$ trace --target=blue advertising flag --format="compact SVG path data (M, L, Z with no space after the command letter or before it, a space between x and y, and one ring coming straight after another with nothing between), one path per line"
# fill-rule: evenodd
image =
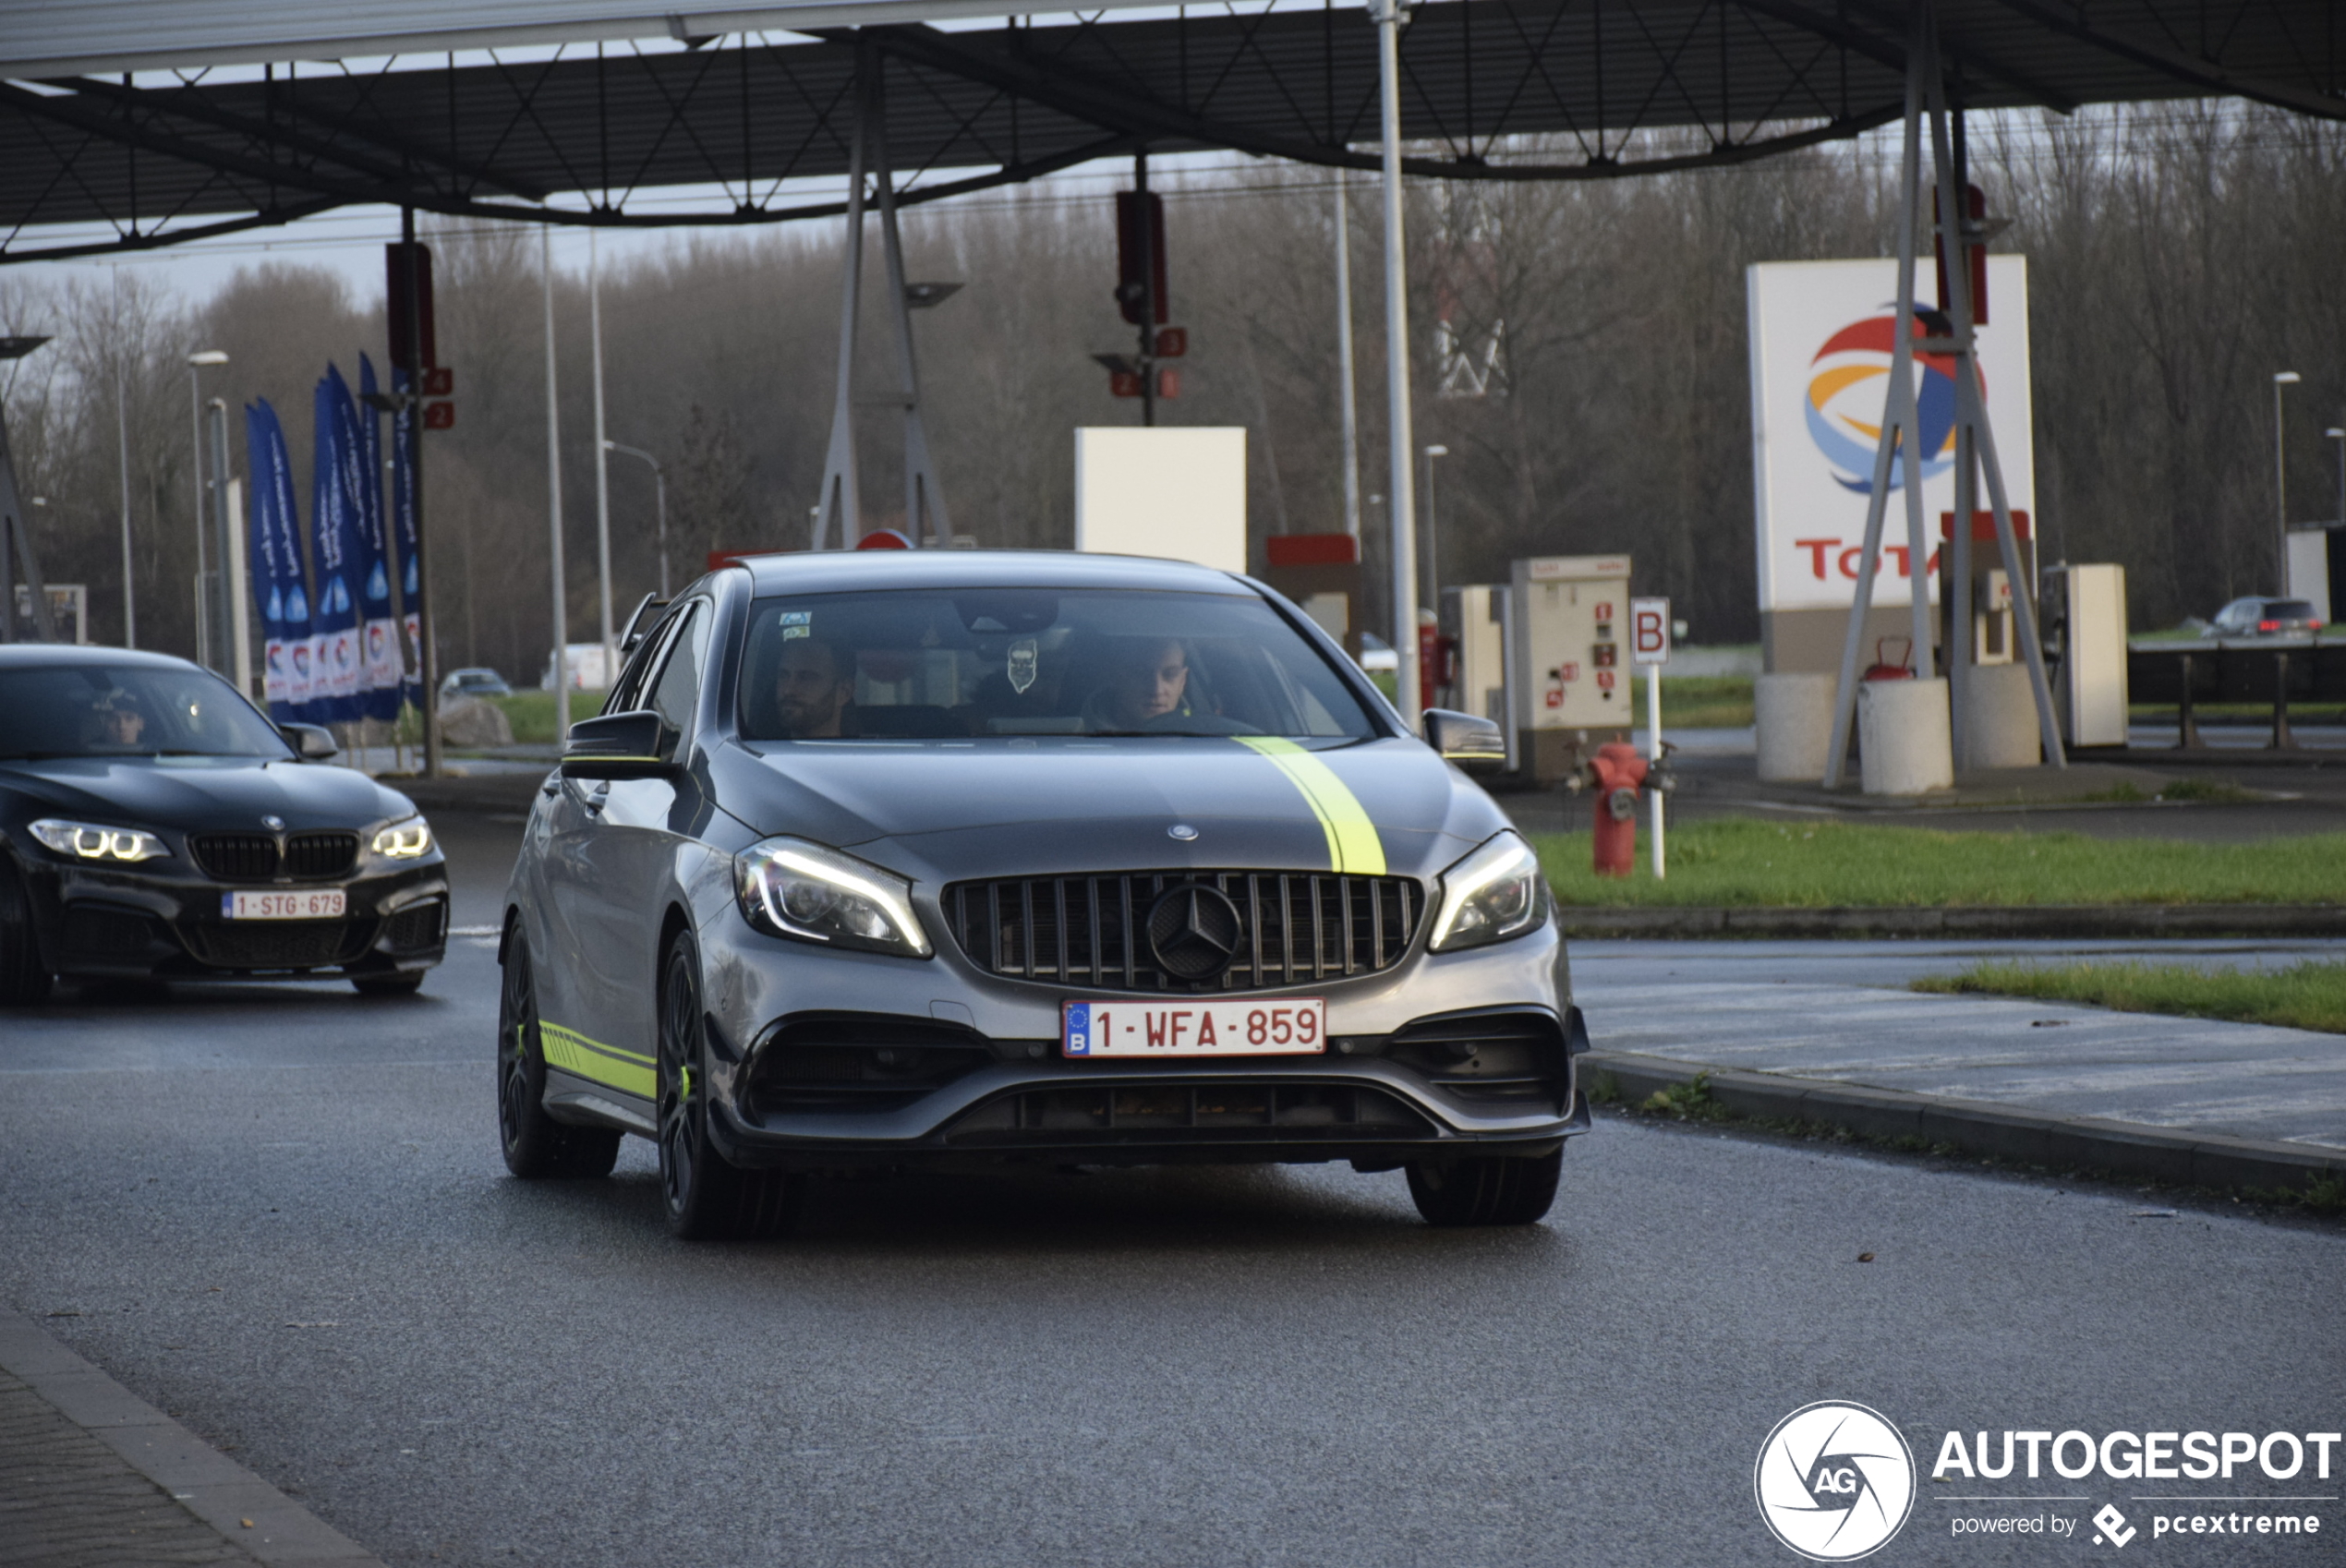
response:
M401 585L401 602L405 622L407 668L406 698L420 706L423 672L421 619L423 589L417 564L417 524L412 455L418 413L413 406L393 420L392 456L392 540ZM393 368L393 389L404 392L409 389L409 379L404 368Z
M364 399L379 392L372 362L362 353L360 359L360 401L353 409L357 423L355 477L357 482L358 537L357 579L361 585L360 613L364 657L360 706L364 717L387 721L398 718L405 675L397 619L392 594L390 557L385 548L381 419L378 410Z
M364 669L359 635L357 595L352 583L357 542L357 491L353 474L357 424L348 387L332 364L315 392L312 544L317 585L313 609L316 712L326 721L345 721L360 717L357 701Z
M264 693L272 717L281 722L308 718L310 695L309 605L298 541L297 507L284 432L272 407L264 398L247 409L248 454L254 492L249 519L253 594L264 624Z

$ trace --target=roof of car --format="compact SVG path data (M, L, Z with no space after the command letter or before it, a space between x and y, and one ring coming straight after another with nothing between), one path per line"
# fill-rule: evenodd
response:
M862 592L897 588L1033 587L1069 589L1155 589L1163 591L1230 594L1249 591L1234 574L1186 561L1058 550L925 550L792 552L745 558L739 563L750 572L756 594Z
M103 665L185 669L191 667L190 661L170 655L90 644L23 643L0 645L0 669Z

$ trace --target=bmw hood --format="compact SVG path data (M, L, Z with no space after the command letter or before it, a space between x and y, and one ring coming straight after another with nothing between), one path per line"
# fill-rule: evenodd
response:
M262 815L282 816L289 829L353 826L412 814L407 799L352 769L289 761L224 757L83 757L0 764L0 784L47 802L50 814L108 825L180 830L259 827Z
M719 795L759 834L794 834L844 848L921 880L1176 868L1324 870L1430 877L1508 823L1488 796L1416 740L1295 742L1265 738L1034 736L961 742L843 741L722 748L711 764L723 772Z

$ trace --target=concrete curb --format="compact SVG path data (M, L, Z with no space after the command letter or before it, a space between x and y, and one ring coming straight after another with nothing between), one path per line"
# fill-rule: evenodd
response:
M1915 1137L1972 1153L2043 1165L2104 1171L2113 1176L2208 1188L2302 1189L2319 1178L2346 1178L2346 1150L2238 1139L2093 1117L2062 1116L2020 1108L1783 1075L1718 1068L1638 1054L1592 1052L1579 1059L1583 1085L1597 1084L1608 1074L1625 1103L1634 1104L1706 1072L1711 1099L1743 1116L1816 1123L1884 1140Z
M1731 938L1757 939L1905 937L2049 938L2346 936L2346 905L2185 904L2182 905L2093 905L1902 907L1699 907L1560 906L1560 918L1567 937Z
M271 1568L385 1568L380 1559L357 1546L258 1477L201 1441L180 1424L142 1401L30 1321L0 1309L0 1368L20 1381L67 1420L104 1445L234 1547Z

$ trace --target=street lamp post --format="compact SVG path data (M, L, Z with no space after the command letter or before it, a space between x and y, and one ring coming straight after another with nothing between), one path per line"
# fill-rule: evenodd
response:
M1445 444L1429 444L1422 449L1426 463L1426 492L1424 511L1428 561L1428 578L1427 596L1438 616L1441 603L1441 583L1434 476L1436 460L1449 455L1449 449Z
M2275 440L2277 491L2277 546L2278 579L2275 591L2286 594L2287 590L2288 561L2285 447L2285 412L2283 397L2285 388L2303 380L2296 371L2283 371L2273 375L2275 404Z
M2328 428L2324 435L2338 444L2339 477L2339 522L2341 527L2346 527L2346 428Z
M198 558L197 651L199 663L214 669L213 641L216 595L207 596L202 585L209 569L205 521L205 467L200 376L203 368L229 364L229 356L224 351L208 350L190 353L187 360L190 372L192 452ZM224 657L224 638L221 655Z
M648 452L607 440L602 444L607 450L635 457L649 464L655 476L657 514L657 537L659 565L659 597L663 601L671 597L669 560L666 533L664 468Z

